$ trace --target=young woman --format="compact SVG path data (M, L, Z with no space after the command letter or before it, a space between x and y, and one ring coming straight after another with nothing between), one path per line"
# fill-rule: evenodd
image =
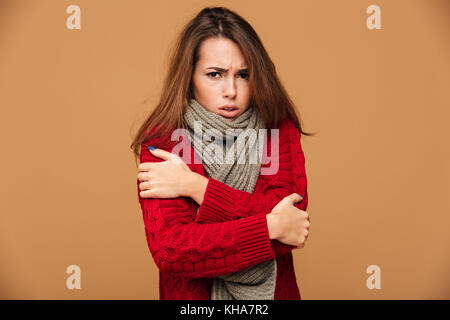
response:
M149 249L160 271L160 299L234 299L238 300L259 299L301 299L295 275L291 250L303 247L308 235L310 223L306 209L308 201L305 160L300 141L300 134L313 135L303 131L293 104L279 80L272 62L253 28L235 12L222 7L204 8L182 31L174 51L159 103L140 128L131 146L136 157L140 157L138 176L138 191ZM227 155L233 155L230 161L221 161L218 151L221 147ZM263 155L251 162L251 150ZM173 134L180 129L185 129L186 135ZM255 139L245 135L250 132ZM181 159L192 159L184 163Z

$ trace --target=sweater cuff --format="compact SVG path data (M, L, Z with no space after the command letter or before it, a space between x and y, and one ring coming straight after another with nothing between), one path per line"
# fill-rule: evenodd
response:
M205 192L203 201L200 206L196 218L196 222L203 223L209 223L233 220L233 213L235 209L234 198L234 194L233 196L234 189L223 183L213 178L209 178Z
M275 258L275 250L269 236L266 214L263 213L237 220L237 225L236 229L237 237L237 245L240 249L239 255L241 255L239 261L241 261L239 270L252 266L265 261L271 260Z

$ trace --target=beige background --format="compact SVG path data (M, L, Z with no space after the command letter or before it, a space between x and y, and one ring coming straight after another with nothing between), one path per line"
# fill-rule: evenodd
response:
M4 299L158 299L158 272L147 246L136 186L136 169L129 145L134 133L156 102L166 68L166 54L180 28L205 5L223 5L235 10L250 22L258 33L277 67L280 77L300 110L307 131L318 131L317 137L303 137L309 193L310 234L305 248L293 251L298 284L303 299L450 299L450 165L449 141L450 73L450 2L434 0L248 1L224 1L0 0L0 92L1 120L0 297ZM81 30L67 30L66 9L71 3L81 6ZM73 264L81 266L81 290L66 289L66 268ZM380 5L382 30L368 30L366 8L372 4ZM366 267L377 264L381 269L381 290L368 290Z

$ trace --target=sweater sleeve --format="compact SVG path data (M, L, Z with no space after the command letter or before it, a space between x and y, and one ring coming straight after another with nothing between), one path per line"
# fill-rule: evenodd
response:
M308 204L307 181L305 170L305 159L301 144L299 131L290 120L284 122L280 130L280 144L279 161L280 167L278 173L272 176L260 177L266 179L267 183L263 192L260 192L252 194L232 188L225 184L212 178L209 179L203 201L196 218L196 222L201 223L209 223L234 220L264 213L269 214L275 205L285 197L295 192L303 196L303 200L294 205L301 210L306 210ZM283 255L296 247L282 243L277 240L273 240L274 248L277 256Z
M140 197L139 180L137 180L138 186L138 196L143 215L147 244L155 262L160 271L189 278L209 277L211 278L241 270L274 258L275 254L269 237L267 223L265 214L259 214L238 220L204 224L195 223L194 219L196 206L192 200L183 197L168 199L144 198ZM140 162L157 162L162 160L155 157L143 146L141 150Z

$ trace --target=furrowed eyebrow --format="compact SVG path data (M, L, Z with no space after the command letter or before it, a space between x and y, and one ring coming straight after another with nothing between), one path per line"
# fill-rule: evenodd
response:
M220 72L227 72L228 70L223 68L211 66L211 67L206 68L206 70L211 69L213 69ZM247 72L250 70L247 68L243 69L238 70L238 72Z

